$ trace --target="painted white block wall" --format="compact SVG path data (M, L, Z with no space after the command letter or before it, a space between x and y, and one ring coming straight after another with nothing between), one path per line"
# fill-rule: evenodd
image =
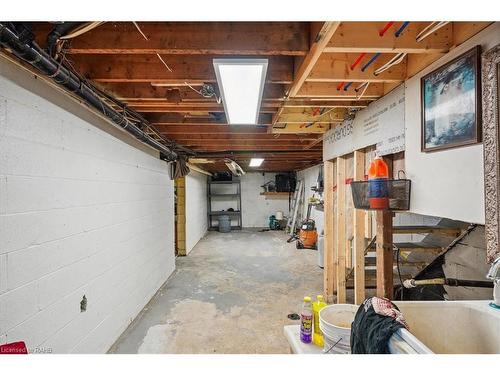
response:
M192 171L185 177L186 193L186 253L188 254L198 242L206 233L208 224L207 221L207 176L196 171Z
M241 187L242 191L241 195L242 203L242 217L243 227L268 227L269 223L269 216L274 214L278 211L282 211L286 217L288 214L288 197L272 198L267 198L259 194L264 190L260 186L271 180L274 181L276 173L262 173L252 172L244 174L241 178Z
M44 348L56 353L105 353L174 270L173 217L173 184L168 175L167 164L156 157L155 153L48 85L0 58L0 343L23 340L31 350ZM88 302L87 310L80 313L80 302L85 294ZM124 141L110 134L118 132Z
M242 223L243 227L256 228L268 227L270 215L276 214L277 211L282 211L286 217L289 211L288 206L288 197L270 198L260 195L263 190L260 186L269 181L275 181L275 173L249 172L240 177L241 185L241 197ZM212 198L212 210L216 211L230 208L237 209L237 200L225 198ZM237 188L233 185L228 185L223 184L219 185L213 185L212 189L214 193L235 193ZM236 225L236 221L232 221L232 225ZM214 220L214 225L217 225L217 220Z
M484 205L483 148L482 144L429 153L424 153L420 151L421 129L421 114L420 81L421 77L430 72L478 44L482 46L483 52L500 43L500 23L496 22L460 46L456 48L412 78L405 82L406 91L405 96L406 100L405 109L406 134L405 141L406 150L405 154L406 174L412 181L411 211L415 213L448 218L481 224L485 223Z

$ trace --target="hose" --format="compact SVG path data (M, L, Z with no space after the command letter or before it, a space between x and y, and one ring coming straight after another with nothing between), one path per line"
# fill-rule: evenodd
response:
M494 284L490 281L470 280L466 280L450 278L435 278L431 279L417 280L411 279L403 281L403 286L408 289L414 288L418 286L427 285L444 285L456 287L460 286L465 287L474 287L489 288L493 288Z

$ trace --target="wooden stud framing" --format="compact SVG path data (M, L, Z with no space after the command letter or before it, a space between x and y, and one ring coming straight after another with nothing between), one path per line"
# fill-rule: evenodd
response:
M394 256L393 245L393 214L389 211L376 211L376 237L376 257L377 279L377 296L392 299L393 297L393 260ZM392 157L383 157L389 167L389 176L392 176Z
M354 209L353 216L353 232L354 238L353 242L354 254L354 289L355 287L354 300L354 304L361 304L365 298L365 256L364 252L365 244L365 211L356 209ZM354 181L363 181L365 174L365 153L362 149L354 152Z
M336 159L337 167L336 174L337 188L336 223L335 222L336 232L336 243L337 265L337 303L346 303L346 244L347 246L346 238L345 193L346 189L345 178L345 168L346 162L344 157L339 157Z
M334 261L334 242L335 238L334 231L334 161L324 161L324 218L325 220L324 227L324 295L328 302L333 302L333 296L335 292L336 272Z
M339 26L341 22L325 22L319 32L308 53L300 65L295 75L294 81L290 89L289 96L294 97L298 92L309 75L319 57Z

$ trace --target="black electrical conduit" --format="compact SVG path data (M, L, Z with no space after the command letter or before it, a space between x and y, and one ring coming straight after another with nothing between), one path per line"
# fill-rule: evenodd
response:
M67 34L71 31L84 23L85 22L63 22L56 25L47 36L47 50L50 56L54 56L55 54L56 45L59 39Z
M104 102L100 98L89 85L84 82L75 74L51 57L44 51L22 42L16 34L4 24L0 22L0 45L9 50L15 55L32 66L45 75L49 77L56 83L74 93L88 104L141 141L159 151L162 160L173 161L177 159L177 153L146 134L122 114L117 111Z

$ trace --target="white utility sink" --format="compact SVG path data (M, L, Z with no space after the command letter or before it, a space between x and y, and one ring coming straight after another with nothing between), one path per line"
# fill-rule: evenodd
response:
M500 310L489 306L489 301L393 301L400 309L408 323L411 334L405 338L402 334L403 341L414 341L410 343L415 348L415 341L411 336L416 337L417 347L419 341L424 344L420 352L442 354L491 354L500 353Z

